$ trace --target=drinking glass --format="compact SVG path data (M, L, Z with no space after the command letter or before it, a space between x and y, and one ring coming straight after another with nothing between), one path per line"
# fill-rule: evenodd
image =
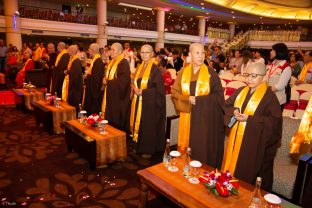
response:
M170 160L170 164L168 168L169 171L173 172L177 172L179 169L180 168L176 167L177 159L181 154L180 152L176 151L171 151L169 155L170 155L171 159Z
M58 108L60 107L61 98L56 98L55 101L55 107Z
M200 171L200 169L202 165L199 161L194 160L189 163L191 171L190 172L191 177L190 177L188 181L193 184L198 184L199 182L198 177L197 177Z
M80 123L84 123L84 122L86 119L85 120L87 112L88 111L83 110L81 111L80 112L80 120L79 118Z
M100 127L100 134L107 134L106 130L105 132L106 126L106 124L109 122L106 120L102 120L99 125Z
M264 207L267 208L281 208L281 199L277 196L273 194L266 194L264 197L264 203L265 201Z
M99 112L99 118L101 118L101 120L104 120L104 112Z
M51 93L46 93L45 95L45 99L47 103L50 102Z

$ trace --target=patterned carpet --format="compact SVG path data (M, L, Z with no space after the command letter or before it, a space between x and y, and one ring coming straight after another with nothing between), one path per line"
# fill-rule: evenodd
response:
M95 208L108 207L114 208L133 207L138 207L138 202L140 195L140 186L139 179L136 173L138 170L160 162L161 154L155 156L150 160L143 159L141 156L132 153L131 144L128 144L128 156L126 162L110 164L107 168L98 169L94 171L89 171L89 164L77 154L67 152L64 135L56 135L50 136L42 127L36 128L34 117L32 113L24 113L14 108L0 108L0 207L27 207L34 208L75 207ZM172 204L158 196L158 198L151 194L148 207L174 207Z

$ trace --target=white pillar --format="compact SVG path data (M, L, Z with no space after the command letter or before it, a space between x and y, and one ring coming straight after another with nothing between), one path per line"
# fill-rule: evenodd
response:
M20 17L15 13L18 11L18 0L4 0L4 5L5 21L6 39L6 43L7 45L12 44L17 47L17 48L19 51L22 47L22 41L20 25L21 25L21 21Z
M157 28L158 36L155 47L155 50L158 51L162 48L164 48L164 44L165 36L164 32L165 26L165 11L167 10L160 8L156 8L157 12Z
M198 23L198 29L199 33L198 34L200 38L200 43L204 44L204 39L206 35L205 32L206 34L206 19L208 19L204 16L197 16L199 22Z
M107 1L105 0L97 0L96 8L97 22L98 27L97 42L98 43L100 47L105 47L103 46L107 45L107 30L106 26L107 18Z
M229 25L230 39L230 40L234 37L235 33L235 31L236 23L232 22L230 22Z

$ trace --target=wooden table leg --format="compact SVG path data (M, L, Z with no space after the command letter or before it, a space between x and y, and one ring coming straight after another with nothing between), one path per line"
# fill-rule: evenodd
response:
M146 205L148 198L148 190L149 192L148 186L144 179L142 177L140 178L141 184L141 196L139 204L139 208L145 208L146 206Z

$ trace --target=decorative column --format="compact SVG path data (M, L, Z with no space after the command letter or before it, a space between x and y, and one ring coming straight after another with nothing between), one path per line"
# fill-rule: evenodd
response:
M157 28L158 36L155 47L155 50L158 51L162 48L164 48L165 32L164 34L165 24L165 15L166 9L160 8L156 8L157 12Z
M205 44L206 28L206 19L208 19L204 16L197 16L198 20L199 20L198 25L198 29L199 33L198 34L200 38L200 43Z
M103 46L107 45L107 29L106 25L107 19L107 0L97 0L96 8L97 22L98 28L97 39L97 43L98 43L100 47L105 47Z
M230 37L230 40L234 37L235 33L235 31L236 23L234 22L230 22L228 23L229 25L229 29L230 35L229 39Z
M4 8L5 20L6 40L6 45L12 44L17 47L19 51L22 47L22 41L20 25L21 25L21 20L19 16L18 7L18 0L4 0Z

